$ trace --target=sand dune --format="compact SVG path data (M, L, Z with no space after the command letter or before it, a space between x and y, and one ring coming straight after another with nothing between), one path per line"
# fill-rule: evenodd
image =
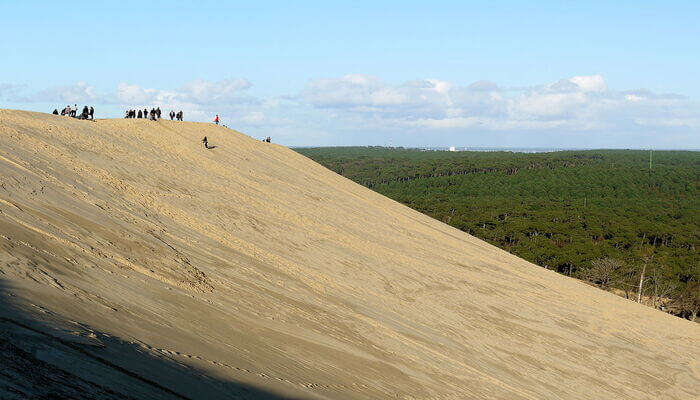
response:
M700 392L700 329L698 325L637 304L540 268L351 182L282 146L264 143L237 132L210 124L120 119L91 122L37 113L0 110L0 325L3 365L12 365L0 374L0 399L52 393L89 398L149 398L458 399L692 399ZM204 135L218 148L206 150L199 141Z

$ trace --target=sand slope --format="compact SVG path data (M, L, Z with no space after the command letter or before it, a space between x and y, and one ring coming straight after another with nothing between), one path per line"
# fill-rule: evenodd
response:
M79 388L62 388L73 395L102 391L116 398L216 398L257 397L351 399L690 399L700 393L700 329L698 325L627 301L531 264L362 187L281 146L263 143L234 131L209 124L138 120L83 121L37 113L0 110L0 329L4 359L17 367L0 375L0 397L12 397L10 389L30 393L41 385L59 390L64 382L82 382ZM205 134L217 149L205 150L200 141ZM39 384L32 365L48 383Z

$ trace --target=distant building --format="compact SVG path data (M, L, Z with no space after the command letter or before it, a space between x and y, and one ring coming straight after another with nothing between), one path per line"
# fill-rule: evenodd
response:
M452 147L449 147L449 151L453 152L457 150L456 149L454 146L450 146Z

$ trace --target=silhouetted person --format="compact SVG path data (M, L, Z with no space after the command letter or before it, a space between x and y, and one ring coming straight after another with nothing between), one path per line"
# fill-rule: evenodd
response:
M205 136L202 140L203 145L204 143L204 147L208 149L209 148L208 143L207 137Z
M173 120L175 116L175 112L171 110L171 112L169 114L171 120Z
M143 111L139 110L137 116L137 118L141 119L143 116L142 112Z
M89 108L89 115L91 120L94 120L94 109L91 105Z
M80 115L76 117L79 119L87 119L88 117L88 107L86 106L85 105Z
M55 115L59 115L59 113L57 109L54 109L52 114Z
M156 115L159 120L161 117L161 110L158 106L158 108L156 108Z

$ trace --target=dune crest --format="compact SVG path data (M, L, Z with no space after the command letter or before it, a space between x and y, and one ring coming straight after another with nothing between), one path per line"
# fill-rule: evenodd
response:
M130 119L82 121L40 113L0 110L0 298L3 356L17 366L12 379L0 375L0 382L31 394L40 384L33 383L32 366L50 372L58 389L62 379L107 398L235 398L370 399L688 399L700 393L700 329L698 325L637 304L534 265L351 182L283 146L265 143L214 124ZM206 135L213 149L205 149L200 140Z

